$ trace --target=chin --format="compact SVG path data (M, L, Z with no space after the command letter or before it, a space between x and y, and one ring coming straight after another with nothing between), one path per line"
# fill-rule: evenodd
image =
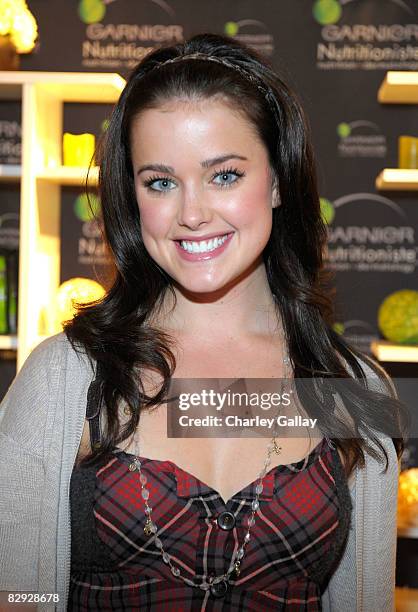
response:
M199 278L191 279L189 274L188 279L180 279L180 277L176 279L176 283L179 289L187 293L199 294L203 295L207 294L208 296L213 294L214 298L217 294L221 294L231 289L238 277L218 279L209 279Z
M226 283L210 283L200 282L194 283L187 282L183 283L178 283L179 288L188 293L202 294L212 294L221 291L226 287Z

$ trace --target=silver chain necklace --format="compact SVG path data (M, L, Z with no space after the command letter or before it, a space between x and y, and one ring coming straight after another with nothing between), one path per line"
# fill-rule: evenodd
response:
M241 545L231 559L230 566L224 574L206 579L206 575L199 583L182 575L179 567L173 565L170 555L165 550L162 540L156 535L153 540L162 557L163 562L169 566L173 575L188 585L206 591L210 590L212 595L216 597L223 597L228 589L230 576L234 573L234 577L238 577L245 552L245 548L250 540L250 532L255 523L255 515L259 507L259 497L263 490L263 480L271 463L271 457L272 453L280 454L281 450L276 441L278 424L276 417L273 435L267 447L267 455L262 469L256 480L255 497L251 504L251 511L247 521L247 530ZM138 436L138 429L134 434L135 457L129 466L129 471L138 471L141 488L141 495L145 505L146 522L144 528L144 534L149 535L157 534L158 530L156 523L151 519L152 509L148 502L150 494L147 485L147 476L142 472ZM290 363L287 354L283 359L285 366L285 375L287 376Z

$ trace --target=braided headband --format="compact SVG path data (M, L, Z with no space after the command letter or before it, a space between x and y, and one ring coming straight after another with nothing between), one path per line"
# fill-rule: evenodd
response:
M271 88L248 70L243 68L227 59L209 55L197 51L196 53L177 56L174 58L166 60L152 67L147 73L157 70L166 65L188 60L197 60L213 62L220 64L236 71L244 78L255 86L263 95L267 101L277 121L279 120L278 105L276 98Z
M234 63L227 59L209 55L199 52L191 54L177 56L174 58L166 60L161 63L156 65L152 70L161 68L163 66L168 64L180 62L186 60L197 60L214 62L220 64L236 71L243 77L251 82L260 90L265 94L266 92L266 88L258 78L249 71Z

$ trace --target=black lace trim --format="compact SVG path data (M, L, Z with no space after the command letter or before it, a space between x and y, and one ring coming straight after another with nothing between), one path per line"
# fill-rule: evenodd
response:
M325 558L315 563L310 567L309 572L310 578L319 585L322 594L325 589L332 575L335 571L343 555L351 527L353 510L353 506L347 480L341 460L336 448L332 448L331 451L333 459L331 470L335 481L336 489L340 510L339 519L339 523L334 533L333 539L328 553Z
M111 560L108 547L103 543L97 534L93 510L94 504L94 494L96 483L96 472L100 468L96 465L89 467L78 467L73 470L70 486L71 545L71 574L78 572L118 571L115 562Z

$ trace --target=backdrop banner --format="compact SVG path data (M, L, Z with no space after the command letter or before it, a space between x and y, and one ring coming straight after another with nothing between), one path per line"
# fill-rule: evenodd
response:
M242 41L268 56L284 79L297 91L311 124L318 166L322 210L330 231L325 266L335 272L337 330L364 352L370 353L370 341L382 337L378 327L378 310L384 299L398 290L418 290L417 252L418 206L412 192L377 192L374 181L382 169L397 167L398 136L404 135L418 136L417 107L412 105L382 105L377 102L377 92L387 70L418 70L418 3L414 0L230 0L140 0L53 0L29 0L29 6L38 23L39 38L35 51L21 58L22 70L117 72L125 76L144 55L163 43L179 43L194 34L205 32L226 34ZM106 264L98 226L91 219L82 190L63 189L62 208L62 281L75 276L95 276L93 262L96 255L98 265ZM65 104L64 129L73 133L93 132L98 138L105 128L111 107L106 105ZM0 120L0 156L14 164L19 151L19 126L18 105L12 113L9 104ZM9 209L7 192L1 186L0 215Z
M411 0L268 0L246 1L144 0L140 3L127 0L82 0L78 2L33 0L29 3L39 25L39 42L33 53L22 57L22 68L27 70L90 71L116 71L125 76L144 55L161 44L181 41L194 34L207 31L226 34L244 42L270 57L277 69L299 94L311 123L319 169L321 202L329 227L329 242L326 266L336 273L337 299L337 330L366 353L370 353L370 341L380 337L377 322L377 310L387 296L401 289L418 289L417 251L418 205L410 193L377 193L374 180L383 167L397 167L397 138L403 134L417 135L416 106L382 105L377 102L377 91L387 70L418 70L418 4ZM94 246L99 240L91 226L86 224L86 210L74 192L73 205L66 201L62 211L63 257L62 278L89 274ZM111 107L107 105L67 105L64 117L65 131L90 131L100 136Z

